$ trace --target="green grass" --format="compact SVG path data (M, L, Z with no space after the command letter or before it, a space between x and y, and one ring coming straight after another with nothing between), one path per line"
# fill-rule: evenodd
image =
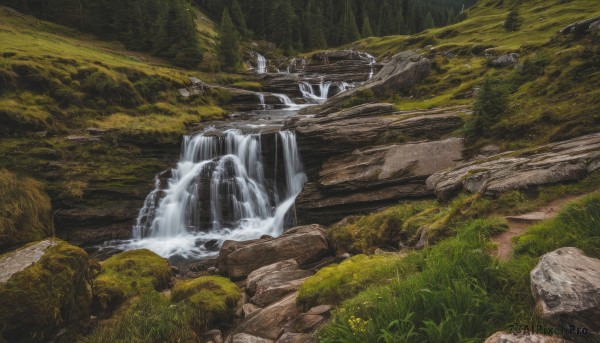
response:
M399 94L386 100L394 102L399 110L426 109L459 105L472 105L474 100L474 88L479 87L486 75L504 80L511 93L509 110L490 131L487 138L482 138L472 144L475 148L488 144L496 144L507 150L570 138L600 129L596 116L600 103L600 66L598 57L600 38L597 34L580 37L557 35L557 31L569 24L584 19L600 15L600 9L592 2L584 0L563 1L559 0L535 0L518 3L519 10L525 21L519 31L507 32L502 25L513 2L494 0L483 0L468 10L463 21L446 27L432 29L412 36L371 37L352 44L352 48L367 51L380 58L385 58L405 50L416 50L433 61L433 71L422 84L418 85L408 94ZM519 52L521 69L491 67L485 55L486 50L491 51L497 56L510 52ZM545 58L545 64L531 63ZM528 76L518 75L524 71Z
M233 309L241 296L239 288L229 280L218 276L207 276L189 280L181 281L174 287L170 298L149 288L142 289L137 296L124 306L110 318L103 321L100 325L88 338L88 342L154 342L158 343L167 342L197 342L199 334L203 333L214 324L224 324L231 319Z
M30 178L18 176L8 170L0 169L0 198L3 200L0 204L0 250L14 245L27 243L43 239L52 235L54 227L52 217L52 208L49 197L44 191L44 185L38 181Z
M516 239L515 257L507 262L501 262L489 253L492 249L491 237L505 227L505 223L494 218L459 221L451 225L456 235L426 249L412 253L410 266L417 266L415 271L394 277L392 271L388 272L386 281L373 281L367 277L362 284L364 290L345 301L335 310L332 321L318 333L321 342L481 342L494 332L507 329L514 323L546 324L537 312L530 290L529 275L541 255L564 246L573 246L581 249L590 257L600 257L600 230L600 193L595 192L564 207L556 218L532 227L523 235ZM326 268L318 280L319 273L307 280L306 286L317 303L325 303L331 299L322 296L330 293L336 295L335 290L348 284L354 291L362 289L348 281L341 282L337 280L358 280L356 269L362 269L364 274L369 268L341 268L342 265ZM499 209L505 209L511 204L524 202L522 195L512 192L506 194Z

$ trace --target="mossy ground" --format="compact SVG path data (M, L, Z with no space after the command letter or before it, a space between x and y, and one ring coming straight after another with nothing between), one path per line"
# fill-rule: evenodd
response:
M88 342L198 342L198 335L206 331L211 325L225 323L231 318L233 309L240 297L240 290L235 284L226 278L215 276L208 276L179 282L173 289L170 299L167 295L148 289L141 291L138 296L132 299L109 319L103 321L100 325L88 338Z
M147 290L162 290L167 288L172 276L171 269L167 260L146 249L123 252L113 256L101 263L102 271L94 280L94 307L100 314L105 315L109 314L113 311L126 300Z
M5 169L0 169L0 197L2 200L0 204L0 249L19 244L27 243L40 240L53 235L52 209L49 197L45 193L43 184L33 179L19 176Z
M472 105L474 91L487 75L503 80L510 93L510 108L486 136L471 145L497 144L506 149L515 149L570 138L600 129L597 112L600 107L600 65L597 57L600 50L600 39L599 35L576 36L563 36L556 34L560 29L576 21L600 15L600 10L594 1L580 0L567 1L557 0L538 0L519 2L496 0L482 0L467 11L461 22L447 27L432 29L413 36L393 36L368 38L351 45L355 49L365 50L380 58L384 58L405 50L417 50L433 61L433 70L429 77L409 94L399 94L389 99L397 105L398 109L405 110L462 105ZM497 56L513 52L520 54L519 65L515 68L495 68L490 66L485 50ZM519 31L507 32L502 25L512 5L517 7L525 22Z
M0 334L9 342L46 342L53 339L59 330L66 328L75 332L79 330L89 321L91 298L89 283L91 277L89 256L81 249L70 245L59 240L55 240L56 245L47 248L43 257L33 265L14 275L5 283L0 284Z

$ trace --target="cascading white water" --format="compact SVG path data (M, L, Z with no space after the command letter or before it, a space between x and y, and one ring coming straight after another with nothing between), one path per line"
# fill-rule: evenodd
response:
M244 134L238 130L229 130L219 137L202 134L184 137L180 161L171 172L167 187L163 187L163 181L157 176L154 190L149 194L134 226L134 240L127 243L129 248L147 248L165 257L177 255L198 258L216 254L204 248L203 243L213 240L219 245L226 239L241 240L255 239L264 235L279 236L283 231L285 221L306 180L298 152L294 133L285 130L269 137L275 139L276 151L269 161L275 166L273 175L267 175L262 155L263 136L259 134ZM281 158L283 169L279 174L277 164Z
M372 78L374 75L374 66L376 63L376 58L369 54L367 54L367 56L369 60L370 72L368 76L368 80L372 79Z
M267 73L267 60L265 57L258 53L256 53L257 57L257 73L259 74L263 74Z
M288 96L284 94L274 93L270 93L274 96L278 98L281 103L285 106L284 110L289 110L291 111L298 110L307 106L309 105L304 104L297 104Z
M330 91L332 86L339 88L337 94L345 91L349 88L353 87L353 85L346 82L325 82L321 81L318 86L319 91L318 95L315 91L315 86L303 81L299 83L299 89L305 100L306 100L310 103L317 104L321 104L325 102L329 97Z
M262 109L266 109L267 107L265 103L265 98L264 94L260 93L257 93L258 99L259 99L259 103Z

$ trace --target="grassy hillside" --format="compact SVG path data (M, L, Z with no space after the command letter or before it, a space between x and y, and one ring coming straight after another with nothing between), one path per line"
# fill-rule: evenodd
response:
M38 20L4 7L0 7L0 143L0 166L21 174L32 176L45 182L55 210L60 208L121 206L119 200L144 197L155 173L165 168L178 153L181 136L187 132L190 126L204 120L222 117L224 111L217 100L207 96L190 100L181 98L177 89L189 85L188 75L192 75L213 82L211 74L177 68L164 61L145 54L125 50L119 42L107 42L65 27ZM213 23L197 11L199 33L206 44L213 44L216 35Z
M411 36L372 37L353 44L352 48L365 50L382 59L401 51L410 49L417 50L432 60L434 64L433 71L426 81L410 94L400 94L390 100L396 103L399 109L427 108L473 104L474 91L486 76L500 79L509 94L510 109L491 130L487 138L483 138L478 141L479 146L489 142L501 143L503 147L511 149L564 139L600 129L600 62L598 58L600 39L598 35L574 36L564 36L556 34L560 29L573 22L600 15L600 9L594 1L580 0L541 0L523 1L481 0L478 4L462 15L465 19L457 24L442 28L433 29ZM503 24L514 2L523 20L520 30L513 32L506 31ZM492 67L490 61L505 53L516 53L520 55L518 67Z

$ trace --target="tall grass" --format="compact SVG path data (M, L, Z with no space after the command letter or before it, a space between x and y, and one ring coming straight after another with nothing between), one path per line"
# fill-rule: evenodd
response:
M505 277L507 269L513 270L521 265L509 266L503 265L488 253L488 237L505 224L498 219L474 220L459 227L457 236L446 240L431 248L421 252L424 262L422 271L391 282L387 285L371 288L344 303L337 311L332 322L320 332L321 342L480 342L494 331L502 328L518 318L526 318L529 314L530 303L528 299L522 299L521 295L529 286L525 283L513 283L511 279Z

